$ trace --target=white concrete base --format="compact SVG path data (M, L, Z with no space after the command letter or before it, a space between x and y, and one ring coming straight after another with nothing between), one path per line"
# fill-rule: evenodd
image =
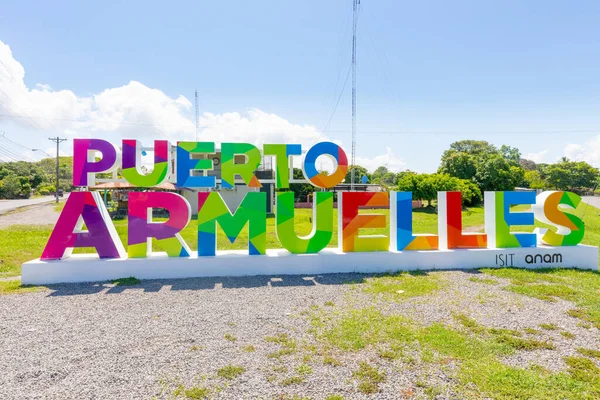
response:
M326 249L318 254L294 255L284 250L268 250L265 256L248 256L246 251L220 251L216 257L168 258L165 253L153 253L152 257L145 259L123 259L101 260L95 255L74 255L61 261L45 261L35 260L22 264L22 283L35 285L56 283L101 281L133 276L140 279L156 279L198 277L231 276L315 274L360 272L365 273L377 273L393 271L452 269L470 269L486 267L502 267L511 266L527 268L558 267L598 270L598 247L580 245L572 247L549 247L502 249L475 249L432 251L381 252L359 253L343 253L336 249Z

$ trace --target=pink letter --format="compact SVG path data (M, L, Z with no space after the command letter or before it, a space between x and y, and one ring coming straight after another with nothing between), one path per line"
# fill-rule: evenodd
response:
M119 154L114 145L107 141L100 139L74 139L73 174L73 186L88 186L88 181L93 181L95 173L110 172L119 166L117 164ZM96 151L101 152L101 159L96 162Z
M94 247L101 258L125 258L125 250L100 196L98 192L72 192L69 197L55 227L41 256L40 260L55 260L69 257L73 248L86 247ZM84 221L87 227L87 232L81 230Z

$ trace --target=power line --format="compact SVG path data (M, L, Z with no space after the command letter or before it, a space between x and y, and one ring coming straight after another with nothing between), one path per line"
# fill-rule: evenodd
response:
M15 153L9 149L0 145L0 155L4 156L5 157L11 161L16 162L21 161L25 161L22 157L21 155Z
M336 102L336 94L338 93L338 89L342 79L343 67L346 63L342 61L345 57L344 55L346 48L346 41L351 39L351 37L347 37L347 34L351 19L346 14L346 18L343 19L343 28L342 33L338 41L338 45L339 51L337 57L335 60L335 64L340 66L337 70L337 75L333 89L333 92L331 100L333 105L327 124L320 126L327 126L322 130L325 132L337 109L337 105L339 104L340 98L344 92L350 71L351 65L348 65L348 71L343 86ZM325 102L328 103L328 97L325 95ZM343 64L339 63L343 62Z
M403 135L422 134L427 135L450 134L473 135L517 134L565 134L588 133L600 133L600 128L593 129L571 130L555 130L547 131L543 130L533 131L444 131L427 131L409 130L397 131L357 130L356 132L360 134L393 135ZM123 121L88 121L60 118L50 118L54 120L78 123L91 123L119 125L138 126L150 126L172 128L177 128L182 125L164 125L148 123L138 123ZM0 114L0 117L15 118L20 118L20 115ZM286 132L306 132L305 128L289 129ZM334 133L349 133L349 130L327 130L327 132ZM213 128L218 127L221 125L204 125L203 128ZM32 119L38 119L35 117L26 117ZM315 129L321 133L325 132Z
M6 109L13 113L13 115L6 115L7 117L11 117L20 119L24 124L29 126L36 130L42 130L41 125L34 121L32 117L28 115L19 115L19 113L2 101L0 99L0 104ZM12 99L0 87L0 92L2 92L8 99L12 101ZM20 113L20 108L19 111Z
M351 70L351 65L348 69L344 83L337 100L331 113L328 121L324 128L322 129L322 133L325 133L328 129L333 118L336 112L341 99L346 87Z
M37 150L49 156L49 155L41 150L37 149L32 149L14 141L7 137L5 131L0 131L0 139L3 139L8 142L8 145L13 147L17 153L24 157L27 161L36 162L35 155L32 153ZM27 150L27 153L21 153L22 151L21 149ZM32 158L29 153L34 156Z
M18 85L19 85L19 82L14 77L6 65L0 60L0 65L2 65L8 74L12 81ZM50 125L53 128L58 131L59 130L50 120L46 118L42 112L37 108L35 108L34 111L37 111L42 118L46 120ZM3 91L3 92L12 102L12 99Z
M63 118L40 118L24 116L31 119L51 119L57 121L61 121L78 123L87 124L85 123L105 124L120 125L143 126L165 127L174 128L181 127L182 125L177 126L171 125L165 125L149 123L138 123L123 121L88 121L71 119ZM24 117L20 115L16 114L0 114L0 117L15 118L20 118ZM192 125L191 121L189 125Z

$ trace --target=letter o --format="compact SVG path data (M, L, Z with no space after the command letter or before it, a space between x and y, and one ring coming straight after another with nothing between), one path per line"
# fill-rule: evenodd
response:
M311 147L304 158L303 171L305 178L311 182L314 186L322 188L330 188L335 186L345 179L348 169L348 160L346 154L342 148L336 144L331 142L320 142ZM316 168L316 159L322 155L328 156L338 165L333 174L328 175L318 172Z

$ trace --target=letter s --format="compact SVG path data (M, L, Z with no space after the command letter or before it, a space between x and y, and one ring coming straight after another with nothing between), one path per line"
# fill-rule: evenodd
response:
M580 218L573 214L564 212L559 206L561 205L574 210L581 201L581 197L574 193L563 191L547 191L538 195L536 199L536 204L532 206L535 218L540 222L550 225L558 229L555 232L549 229L540 229L542 243L553 246L573 246L578 244L582 241L584 234L584 223Z

